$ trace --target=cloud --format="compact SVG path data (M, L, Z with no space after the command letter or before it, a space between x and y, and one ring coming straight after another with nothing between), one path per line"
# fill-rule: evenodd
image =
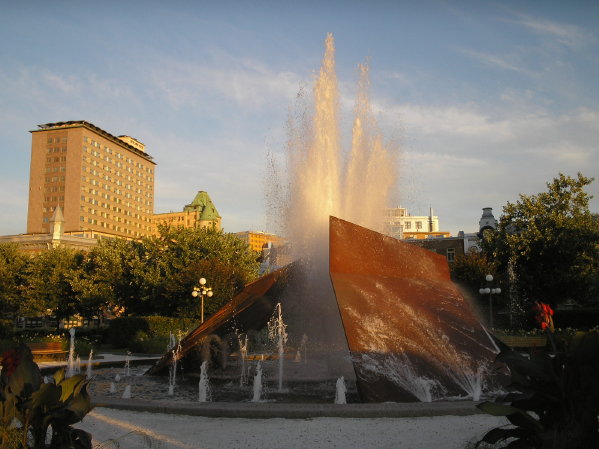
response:
M177 64L173 66L167 65L152 72L150 81L155 87L158 94L163 96L170 105L177 108L188 106L196 107L205 106L205 102L229 100L245 109L256 110L275 103L288 102L297 91L300 84L300 77L296 74L286 71L275 71L255 61L244 60L235 62L232 66L216 67L198 64ZM214 96L219 100L211 100Z
M510 21L523 26L544 37L552 38L559 43L573 49L579 48L585 43L592 39L592 35L584 29L575 25L567 24L541 19L534 18L526 15L519 15L520 18Z
M515 72L532 77L539 76L536 72L527 69L512 61L513 57L500 56L466 49L460 49L459 51L464 54L471 57L488 66Z
M41 75L41 80L46 84L49 89L56 89L66 94L72 94L78 91L81 91L81 83L77 78L73 76L65 77L53 72L48 71L44 71Z

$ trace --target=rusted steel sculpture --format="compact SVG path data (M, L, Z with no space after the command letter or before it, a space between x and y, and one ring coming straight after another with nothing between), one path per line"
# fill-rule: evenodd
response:
M455 395L477 398L487 377L486 373L495 355L495 346L458 289L450 280L448 264L445 257L337 218L330 216L329 281L325 267L323 275L311 280L299 261L266 275L248 286L220 310L182 340L177 356L192 363L198 345L211 339L224 337L236 328L244 332L265 327L277 302L283 302L290 331L309 333L312 349L327 355L331 378L335 378L338 369L347 363L348 348L362 402L405 401L429 401ZM168 351L147 373L163 374L173 361L173 353ZM312 338L320 328L320 340ZM318 287L306 289L307 284Z
M234 330L232 321L246 332L253 329L260 329L264 327L272 314L282 287L286 285L288 276L293 264L291 264L270 273L249 284L237 295L223 307L181 340L179 351L177 355L179 359L184 359L195 349L202 340L214 335L222 337ZM173 361L173 351L169 350L145 373L151 375L164 374Z
M494 345L458 289L450 280L448 265L445 257L331 216L330 221L330 274L354 366L361 399L366 402L431 400L456 394L476 396L480 390L486 370L494 358Z

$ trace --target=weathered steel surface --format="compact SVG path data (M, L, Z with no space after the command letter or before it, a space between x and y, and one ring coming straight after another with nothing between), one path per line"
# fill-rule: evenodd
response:
M188 334L180 342L181 348L178 358L183 359L200 343L203 338L213 335L222 337L233 331L236 326L247 331L264 327L272 314L281 288L286 284L288 276L293 263L280 269L270 273L247 285L243 290L203 323ZM172 351L168 351L163 356L146 374L154 375L163 374L173 361ZM234 326L232 322L234 318Z
M330 221L330 273L349 348L351 352L361 397L364 402L423 400L421 396L415 394L410 381L422 382L434 378L447 394L465 394L469 387L476 388L476 371L494 360L494 347L466 300L450 279L448 266L445 257L331 216Z

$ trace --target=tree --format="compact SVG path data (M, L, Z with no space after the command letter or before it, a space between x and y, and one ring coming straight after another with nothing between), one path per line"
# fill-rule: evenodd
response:
M518 290L527 302L542 301L554 307L570 298L584 305L596 301L599 293L599 225L589 210L589 201L592 197L583 190L594 180L579 174L574 178L561 174L547 185L548 191L534 195L520 195L519 201L505 205L496 233L487 233L483 242L484 249L499 265L499 269L504 273L513 270L512 281L517 283Z
M198 315L198 301L191 296L192 288L197 285L200 277L205 277L215 294L206 305L207 314L215 311L242 289L244 285L257 278L259 265L256 260L256 254L241 240L235 236L219 230L200 228L193 229L162 227L159 229L161 235L141 240L145 253L144 263L138 268L138 274L145 279L144 284L152 287L146 291L146 295L151 295L151 301L156 313L170 316L177 315Z
M0 317L13 318L18 310L22 291L26 282L25 274L31 259L26 255L21 252L16 244L0 244Z
M75 280L81 276L81 271L85 256L83 252L66 248L58 247L41 253L33 258L28 271L27 288L22 291L23 302L22 300L19 310L20 315L29 317L42 316L52 313L59 318L67 317L78 312L79 296L74 288Z
M485 277L489 274L495 277L494 285L500 285L500 280L497 275L497 264L493 262L482 252L472 247L464 256L458 257L450 267L452 280L463 288L479 309L485 309L488 307L487 298L482 298L478 291L480 287L486 287Z

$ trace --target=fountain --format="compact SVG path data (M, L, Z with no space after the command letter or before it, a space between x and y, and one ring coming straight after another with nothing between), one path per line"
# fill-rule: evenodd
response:
M261 363L259 360L256 367L256 373L254 377L253 388L253 396L251 402L260 402L262 394L263 387L262 382L262 370Z
M169 343L167 347L167 352L170 351L172 355L172 362L169 371L169 375L168 392L169 396L174 395L174 389L176 385L176 378L177 368L180 350L180 345L177 344L177 340L174 334L170 333L169 338Z
M303 334L302 339L296 353L295 361L299 363L303 361L305 363L307 363L307 344L308 338L306 334ZM303 352L303 357L302 355Z
M287 326L283 321L281 304L277 303L273 316L268 324L269 339L277 344L278 356L278 391L283 392L283 377L285 352L284 351L284 346L287 341L288 335L286 331Z
M290 118L286 174L287 182L280 181L282 171L274 158L269 162L272 188L267 197L269 212L273 217L284 219L277 231L290 240L295 262L269 273L251 284L181 341L183 363L191 363L198 344L215 335L224 340L237 327L246 332L263 328L269 321L271 311L275 306L275 319L269 327L278 344L279 387L281 393L287 334L285 328L311 336L311 362L304 371L314 380L329 380L343 373L344 381L356 386L363 402L407 401L434 401L448 396L477 399L485 387L487 368L494 356L493 344L456 286L451 283L446 259L442 256L381 234L382 212L393 200L397 179L396 148L385 146L371 111L368 92L368 68L361 64L350 148L343 150L338 116L339 96L336 77L333 36L327 35L322 66L313 90L314 106L310 111L300 103L296 121ZM170 356L166 355L147 372L151 374L164 373ZM282 322L281 307L285 307L285 323ZM286 384L292 380L286 372Z
M125 359L123 375L126 377L130 376L130 368L131 352L127 352Z
M241 387L247 383L246 367L246 363L248 352L247 354L248 348L248 338L247 334L238 334L237 338L239 346L239 358L241 370L240 375L240 380L239 385ZM245 337L242 341L242 335Z
M66 377L72 377L75 373L75 332L76 332L75 328L69 328L70 339L70 343L69 354L67 362L67 368Z
M88 358L88 362L86 368L86 377L89 379L93 378L92 377L92 365L93 353L93 349L91 349Z
M336 387L335 404L345 404L347 403L346 398L347 386L346 388L344 377L342 376L340 377L339 377L336 383Z
M208 402L211 400L209 380L207 372L207 361L204 361L201 366L201 372L200 379L198 385L198 402Z

